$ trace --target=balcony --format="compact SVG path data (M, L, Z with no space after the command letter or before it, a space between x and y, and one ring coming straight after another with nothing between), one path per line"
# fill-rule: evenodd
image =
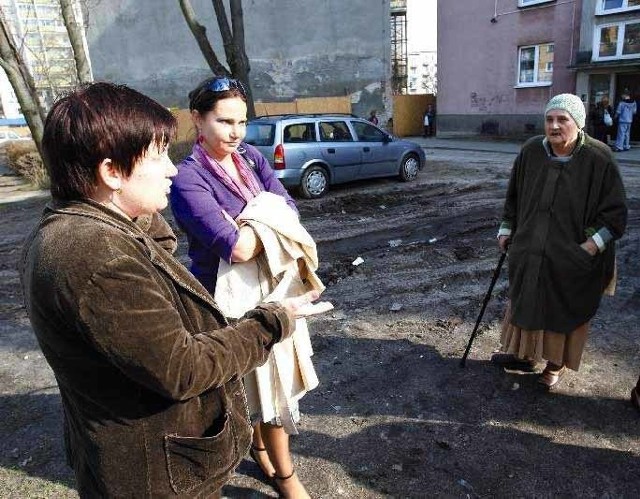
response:
M405 0L391 0L390 2L390 6L391 14L394 15L402 14L406 14L407 6L407 1Z

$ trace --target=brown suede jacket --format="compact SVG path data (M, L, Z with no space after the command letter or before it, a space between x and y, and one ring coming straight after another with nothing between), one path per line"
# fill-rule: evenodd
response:
M43 352L54 372L60 389L65 417L65 438L69 462L75 471L81 497L205 497L223 486L249 447L251 431L241 377L266 361L271 345L292 334L293 321L279 304L265 304L247 313L244 318L230 325L202 285L169 253L175 248L175 236L160 214L134 223L91 201L53 202L48 205L39 223L26 241L20 270L27 312Z

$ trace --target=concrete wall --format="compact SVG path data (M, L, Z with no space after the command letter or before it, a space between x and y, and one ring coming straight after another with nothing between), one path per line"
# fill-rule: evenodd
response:
M256 100L291 100L297 97L350 96L354 113L365 116L375 107L383 117L391 96L385 86L390 74L389 0L322 0L245 0L243 4L247 52L251 62L251 84ZM139 0L110 0L97 3L90 12L88 38L95 78L125 83L155 98L167 106L184 107L187 103L187 94L199 81L210 76L210 72L183 17L177 1ZM207 32L221 61L225 61L211 0L192 0L192 4Z
M540 4L527 8L518 8L516 0L474 0L470 2L455 2L448 0L438 0L438 136L484 134L520 137L538 133L542 124L542 114L545 103L554 94L575 91L575 73L567 67L572 64L576 49L573 42L580 30L580 2L561 0ZM518 46L554 42L554 61L553 80L551 86L517 88L518 64Z

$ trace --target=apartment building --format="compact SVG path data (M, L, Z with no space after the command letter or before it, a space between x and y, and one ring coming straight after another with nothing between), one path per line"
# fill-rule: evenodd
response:
M439 0L437 8L438 37L437 48L438 72L438 136L484 135L521 137L543 132L543 107L551 96L564 92L574 92L576 87L576 72L573 68L581 26L582 0L474 0L470 2L455 2L448 0Z
M73 52L63 20L58 0L0 0L0 8L17 45L21 49L21 53L33 76L36 86L45 106L50 105L57 94L74 86L77 82ZM8 118L20 116L19 104L3 71L0 80L0 95L4 116ZM76 17L82 24L82 14L77 4Z
M640 0L583 0L582 14L580 24L580 39L575 63L572 68L577 72L576 91L591 110L605 95L608 99L614 107L623 92L629 92L634 99L640 99ZM640 118L632 125L631 140L640 140Z
M408 52L408 73L407 77L408 81L407 90L407 94L435 94L437 91L437 56L436 51L428 51L423 51Z

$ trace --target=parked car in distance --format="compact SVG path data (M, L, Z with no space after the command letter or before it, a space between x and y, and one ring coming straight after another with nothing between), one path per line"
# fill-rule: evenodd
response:
M259 117L248 122L245 142L254 146L267 158L279 179L287 188L298 188L304 197L315 198L323 196L331 185L362 179L397 176L404 181L413 181L425 164L425 154L420 145L394 137L366 120L347 114L297 114Z
M31 136L20 136L15 132L11 130L0 130L0 146L7 144L13 141L18 141L31 140Z

